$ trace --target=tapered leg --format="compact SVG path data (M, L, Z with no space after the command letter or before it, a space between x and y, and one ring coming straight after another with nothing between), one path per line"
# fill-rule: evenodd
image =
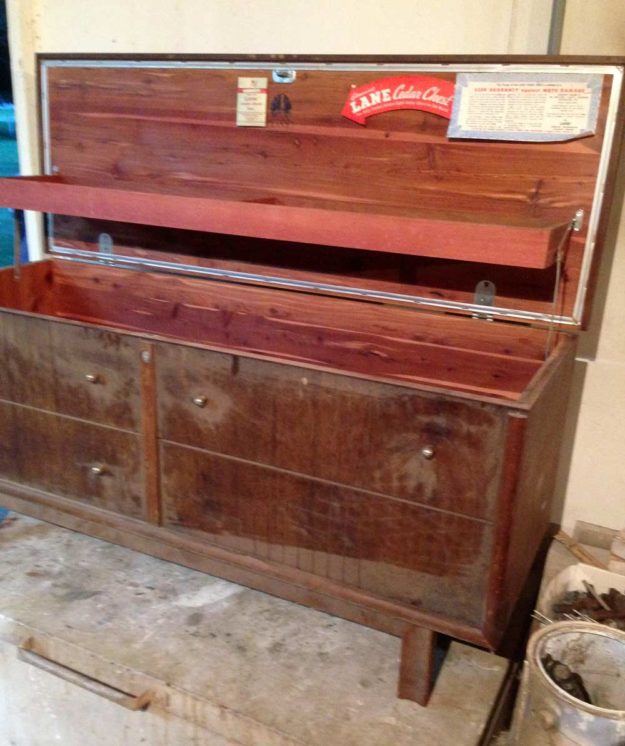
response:
M409 626L404 634L402 642L398 690L398 697L414 701L423 706L427 705L433 686L434 653L436 644L436 633L428 629L415 626Z

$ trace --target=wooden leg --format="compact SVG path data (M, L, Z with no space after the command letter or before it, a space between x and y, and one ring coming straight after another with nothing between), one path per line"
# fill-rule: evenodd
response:
M427 705L433 686L434 653L436 644L436 633L428 629L415 626L409 626L403 636L402 641L398 691L398 697L414 701L423 706Z

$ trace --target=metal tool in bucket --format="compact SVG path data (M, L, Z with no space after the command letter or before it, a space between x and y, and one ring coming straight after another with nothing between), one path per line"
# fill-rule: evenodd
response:
M521 687L511 734L513 746L625 746L625 632L594 623L572 621L556 623L543 627L532 635L528 645ZM553 661L559 662L581 681L590 699L589 704L567 692L553 680Z

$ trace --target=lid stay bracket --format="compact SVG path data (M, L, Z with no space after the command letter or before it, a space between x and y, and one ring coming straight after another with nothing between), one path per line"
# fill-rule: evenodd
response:
M483 280L478 282L475 288L474 301L475 305L490 307L495 305L496 286L491 280ZM479 319L493 321L494 315L482 312L478 312L472 317Z
M113 240L110 234L106 233L100 233L98 236L98 251L99 261L104 264L114 264L113 254L114 256L114 247Z

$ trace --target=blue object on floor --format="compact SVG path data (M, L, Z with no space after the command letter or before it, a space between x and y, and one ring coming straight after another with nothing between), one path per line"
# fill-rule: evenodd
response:
M1 508L0 506L0 524L5 519L9 512L9 510L4 508Z

